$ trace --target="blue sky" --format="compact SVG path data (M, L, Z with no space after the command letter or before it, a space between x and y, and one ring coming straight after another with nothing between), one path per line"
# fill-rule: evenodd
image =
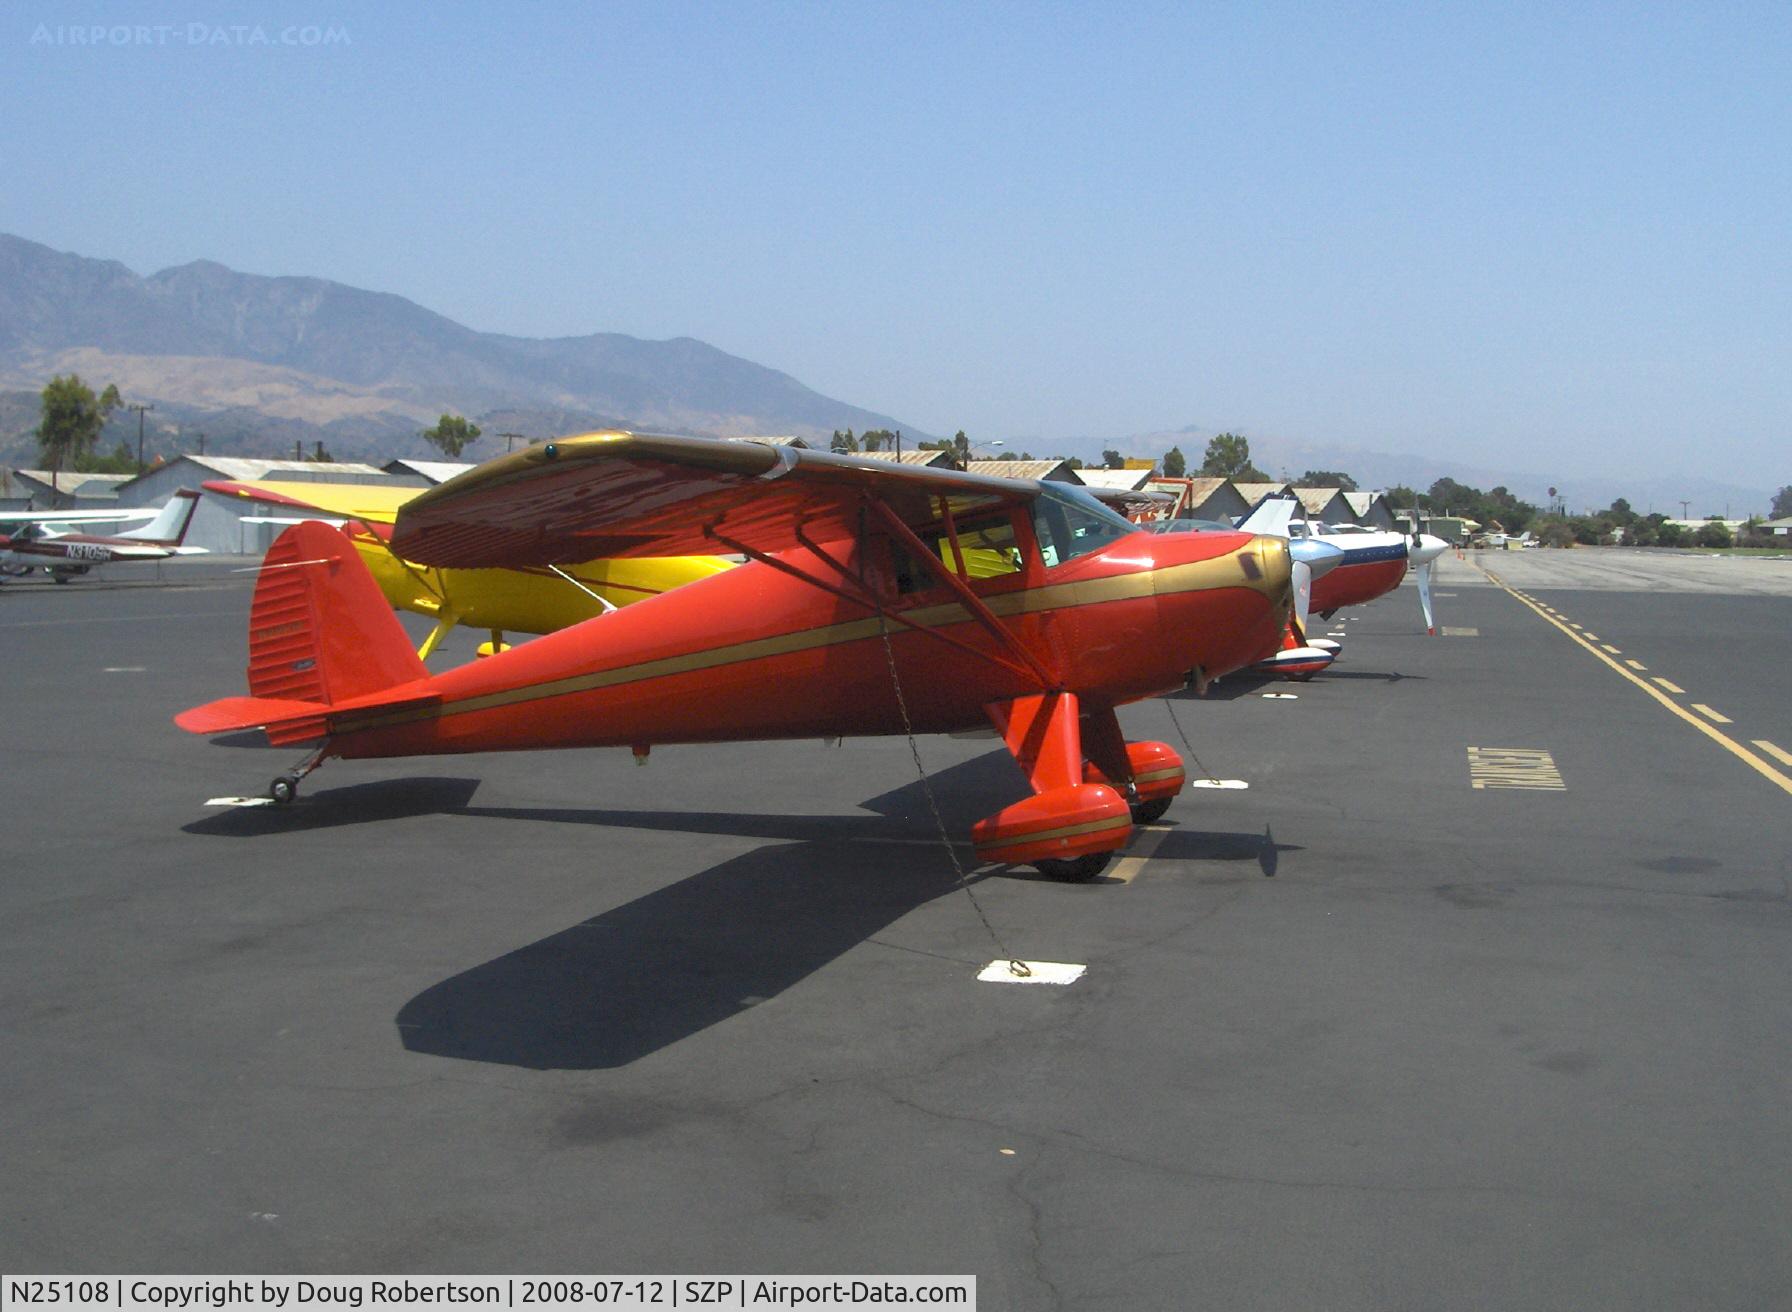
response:
M965 429L979 440L1137 433L1193 425L1393 451L1432 450L1480 466L1580 473L1698 473L1772 488L1792 478L1792 7L1781 5L980 5L544 4L509 6L26 4L0 17L0 230L147 271L203 257L256 273L317 275L404 295L476 328L522 334L691 335L931 432ZM75 44L71 27L108 27L100 43Z

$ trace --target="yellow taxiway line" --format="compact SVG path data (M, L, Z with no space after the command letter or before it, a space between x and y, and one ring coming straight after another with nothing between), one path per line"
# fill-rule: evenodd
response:
M1497 575L1476 564L1492 583L1516 599L1612 670L1648 695L1672 713L1717 743L1787 793L1792 795L1792 778L1742 744L1672 700L1668 695L1626 668L1575 629L1579 627L1565 623L1546 612L1544 607L1504 583ZM1665 680L1656 677L1655 681L1676 692L1683 691Z
M1171 831L1168 826L1151 825L1142 827L1142 835L1134 844L1131 851L1109 872L1107 878L1125 884L1130 884Z

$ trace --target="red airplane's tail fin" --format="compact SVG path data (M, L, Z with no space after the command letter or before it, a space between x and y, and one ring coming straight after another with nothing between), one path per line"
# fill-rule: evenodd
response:
M348 537L324 524L306 521L287 529L267 552L258 578L250 613L248 678L250 697L225 698L181 713L175 723L195 733L214 733L262 727L275 745L326 736L326 712L344 702L362 700L430 676Z
M342 533L318 522L303 522L284 531L267 553L257 582L250 617L248 682L251 696L329 703L341 702L428 677L427 670L350 540Z

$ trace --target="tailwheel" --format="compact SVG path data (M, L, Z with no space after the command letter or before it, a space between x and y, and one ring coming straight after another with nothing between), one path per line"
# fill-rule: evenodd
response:
M1040 859L1032 863L1037 870L1048 877L1066 882L1085 882L1095 879L1108 865L1113 855L1111 851L1090 854L1070 859Z
M276 804L283 805L291 804L297 796L299 780L296 776L288 774L276 777L269 786L269 795Z
M1134 804L1130 808L1134 825L1142 825L1152 823L1166 814L1174 799L1171 795L1152 799Z

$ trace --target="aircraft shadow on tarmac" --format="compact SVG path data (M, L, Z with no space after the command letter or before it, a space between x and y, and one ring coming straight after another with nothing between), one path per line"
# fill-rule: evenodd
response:
M200 836L246 838L268 837L287 833L458 812L465 808L482 782L476 778L416 777L358 784L304 793L291 805L223 809L182 826L183 832Z
M846 816L759 816L710 813L463 807L460 814L531 821L702 832L792 840L729 860L436 984L409 1001L395 1018L403 1042L411 1052L536 1069L593 1069L625 1066L777 995L927 902L957 892L957 876L944 852L927 843L938 832L918 781L864 803L883 820ZM1012 794L1017 774L1007 753L995 752L930 776L949 833L957 835ZM1159 856L1254 861L1265 874L1274 874L1277 851L1296 850L1266 835L1177 832L1161 842Z
M474 806L477 778L417 777L309 791L293 805L227 809L186 825L188 834L241 839L274 839L284 833L444 814L508 821L587 825L600 846L608 829L646 829L767 839L771 845L728 860L433 985L406 1003L395 1018L402 1041L411 1052L536 1069L600 1069L627 1065L775 996L933 899L957 892L957 873L942 847L925 792L917 780L864 802L872 816L735 814L722 812ZM973 822L1018 796L1024 786L1011 756L999 749L929 776L943 821L968 871L977 866L964 838ZM1262 875L1274 875L1279 852L1298 850L1268 834L1206 832L1175 828L1160 841L1153 859L1254 862ZM1031 872L981 868L970 874L970 882L996 877L1042 878Z
M1334 666L1317 675L1314 679L1305 683L1287 680L1279 676L1245 672L1233 674L1211 684L1204 695L1190 688L1166 695L1168 700L1225 702L1269 692L1286 691L1297 692L1310 684L1318 685L1333 680L1373 681L1391 684L1409 680L1424 681L1428 676L1376 671L1341 669Z

